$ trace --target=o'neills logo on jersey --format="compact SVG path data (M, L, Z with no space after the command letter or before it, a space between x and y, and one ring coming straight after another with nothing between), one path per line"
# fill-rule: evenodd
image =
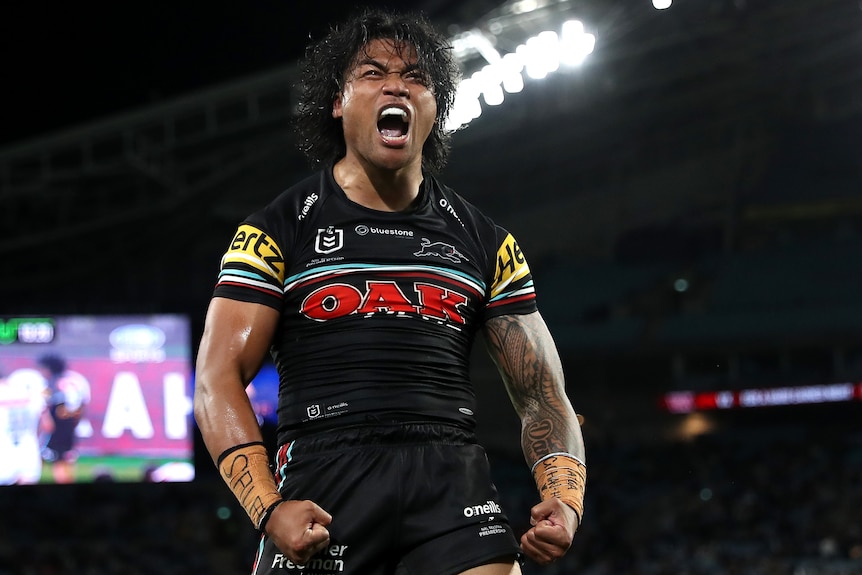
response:
M343 230L328 226L330 227L318 229L317 235L315 241L315 252L322 254L329 254L339 250L343 247Z
M463 227L465 226L457 213L449 202L444 198L439 199L439 205L448 213L452 215L459 223Z
M331 284L317 289L303 300L300 311L307 318L318 321L326 321L354 314L370 315L381 314L406 316L414 315L443 324L464 324L465 320L462 311L468 300L467 296L435 285L417 282L412 282L412 292L408 292L392 281L367 281L363 291L351 285L342 283Z
M303 203L303 206L297 219L301 221L307 216L310 210L313 205L319 198L318 194L313 193L306 197Z

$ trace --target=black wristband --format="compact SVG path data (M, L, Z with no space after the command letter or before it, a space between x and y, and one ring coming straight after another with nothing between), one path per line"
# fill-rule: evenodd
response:
M255 441L253 442L245 443L236 445L227 449L220 454L216 461L216 467L220 467L221 463L227 455L235 451L242 448L254 445L259 445L264 446L265 444L261 441Z
M259 524L258 529L261 533L265 533L265 528L266 524L274 511L285 500L279 500L270 505L264 512L262 516Z

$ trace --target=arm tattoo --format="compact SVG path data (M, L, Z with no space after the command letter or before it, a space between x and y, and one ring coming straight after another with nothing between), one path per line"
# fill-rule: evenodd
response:
M522 422L522 446L525 457L530 465L544 455L554 452L568 452L583 458L583 442L573 409L565 392L562 367L555 345L543 320L538 312L527 315L510 315L490 319L485 325L484 336L489 354L498 368L514 407Z

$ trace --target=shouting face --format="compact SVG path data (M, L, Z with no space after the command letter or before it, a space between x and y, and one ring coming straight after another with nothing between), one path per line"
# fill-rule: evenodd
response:
M390 40L378 39L372 41L357 55L352 66L346 73L344 88L333 104L333 117L341 118L348 158L379 169L398 170L408 167L421 168L423 146L433 127L438 112L432 88L428 85L427 76L417 66L416 52L410 45L400 44Z

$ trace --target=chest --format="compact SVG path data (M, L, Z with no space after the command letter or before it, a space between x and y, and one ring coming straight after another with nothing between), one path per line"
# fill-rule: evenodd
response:
M290 259L285 288L286 310L293 310L297 318L319 322L343 318L415 318L456 327L468 324L485 302L487 291L487 259L480 241L458 222L449 222L432 214L401 219L345 214L333 210L301 230Z

